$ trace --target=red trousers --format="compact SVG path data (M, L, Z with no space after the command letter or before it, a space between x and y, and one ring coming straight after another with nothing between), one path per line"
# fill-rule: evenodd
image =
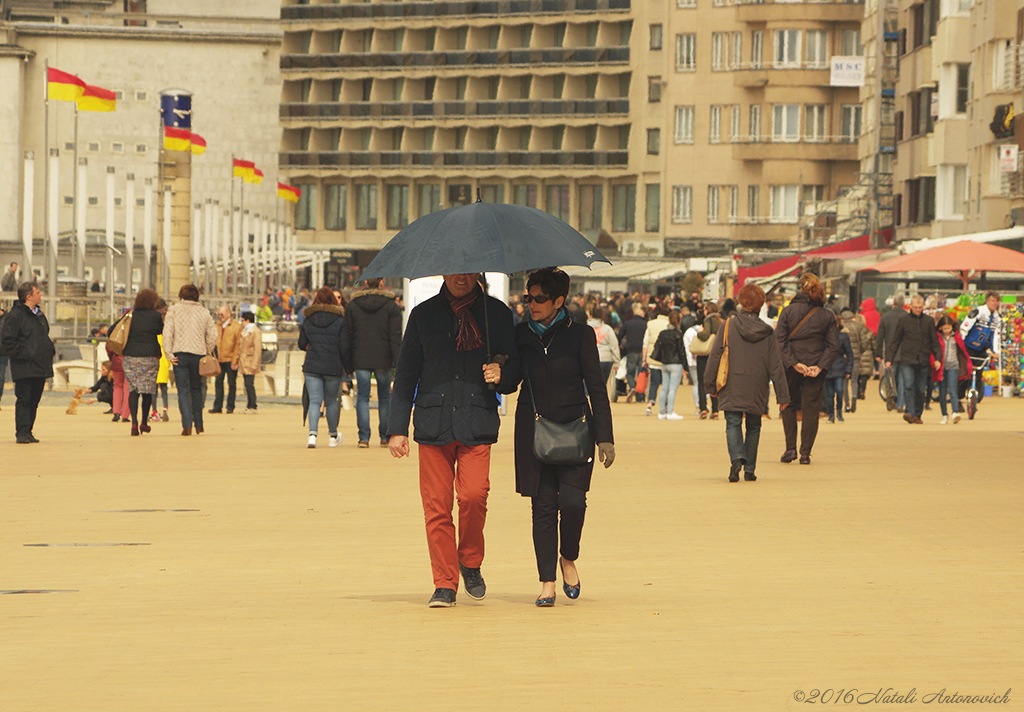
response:
M468 568L480 568L484 555L484 539L483 532L486 516L486 504L489 488L489 463L491 446L487 444L470 447L457 442L442 446L419 444L420 491L423 504L428 545L435 588L459 589L459 562ZM456 497L458 502L458 541L452 512Z
M112 409L114 414L119 415L124 419L130 420L131 416L129 405L129 393L130 387L123 371L116 371L112 370L111 373L113 380L114 387Z

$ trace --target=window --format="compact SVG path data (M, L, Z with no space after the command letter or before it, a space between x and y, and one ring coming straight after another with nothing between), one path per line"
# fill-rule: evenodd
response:
M677 8L682 9L691 9L697 7L696 0L676 0Z
M618 126L618 144L619 150L628 150L629 148L630 126L628 125Z
M800 30L791 29L793 30L774 30L775 46L774 62L776 67L799 67L800 63Z
M969 88L970 64L966 64L962 63L957 65L956 91L956 113L963 114L967 113L967 108L969 97Z
M740 186L733 185L729 187L729 222L734 223L738 222L739 187Z
M135 149L136 154L144 154L148 152L148 145L144 143L139 143L141 144L136 144Z
M675 110L675 143L694 143L694 106L677 106Z
M480 185L478 189L482 202L497 204L504 203L504 185Z
M749 137L752 142L756 142L760 141L761 133L761 105L750 105L749 128Z
M730 62L731 68L736 69L740 68L742 64L742 32L733 32L732 36L730 58Z
M806 33L806 58L808 67L815 68L828 68L828 50L827 46L828 34L826 30L808 30Z
M463 205L467 205L473 202L472 193L472 186L469 184L448 184L448 203L449 207L455 207Z
M63 204L69 206L73 206L74 204L74 197L72 196L67 195L63 196Z
M513 201L515 205L537 208L537 196L538 194L537 185L530 185L518 185L514 186L513 195Z
M602 226L603 202L603 189L601 185L579 185L579 230L600 230Z
M658 155L660 152L660 129L647 129L647 151L648 155Z
M612 186L613 196L613 221L612 230L619 232L635 232L636 185L616 185Z
M692 186L673 186L672 218L672 222L676 224L686 224L692 222Z
M566 222L570 222L569 203L569 185L566 184L546 185L546 212Z
M138 102L143 102L147 101L148 95L146 91L135 91L135 100Z
M66 142L65 145L65 150L68 151L74 151L75 149L75 143L71 142Z
M689 34L680 34L676 36L676 71L695 71L696 46L696 35L691 33Z
M824 200L824 185L803 185L802 200L803 204L817 203Z
M721 111L722 107L719 105L712 105L710 108L710 124L709 139L711 143L719 143L721 134Z
M770 221L777 223L796 223L798 216L798 185L776 185L771 187L771 204Z
M932 111L932 101L933 89L927 88L920 91L908 93L907 98L910 103L911 116L910 125L910 136L916 136L931 133L934 128L934 119Z
M124 153L124 146L123 142L113 142L111 145L111 153Z
M373 184L356 184L356 229L363 230L373 230L377 229L377 186Z
M663 50L663 26L660 24L651 24L650 27L649 50Z
M662 90L663 84L660 76L652 76L648 78L648 101L652 103L656 103L661 101Z
M930 223L935 217L935 177L923 177L914 179L905 182L905 190L907 205L907 224L919 224Z
M864 49L861 40L861 30L857 29L842 30L842 50L841 54L844 56L864 56Z
M386 211L386 225L389 230L398 230L408 225L409 186L404 184L386 185L386 196L387 200Z
M295 205L295 228L299 230L309 230L316 229L317 195L317 184L295 184L301 191L298 202Z
M773 142L795 142L799 140L799 120L800 106L796 104L776 104L773 108Z
M912 49L931 44L932 37L936 34L939 15L939 0L925 0L925 2L911 6Z
M741 112L741 107L738 105L732 105L731 110L730 135L730 141L735 142L739 139L740 134Z
M439 184L419 184L419 202L418 207L420 217L442 209L441 199L442 193L442 186Z
M748 185L748 204L747 209L749 222L757 222L760 213L759 204L759 195L760 193L758 185Z
M756 69L762 67L763 51L763 45L764 31L753 31L751 37L751 68Z
M938 219L961 219L965 216L967 192L967 167L963 165L938 165L938 194L937 199L936 212Z
M90 196L88 199L88 205L93 206L98 206L99 204L98 197L96 196Z
M100 148L100 142L88 142L88 152L99 152Z
M137 207L145 207L146 202L144 198L137 198L135 202Z
M840 127L841 141L845 143L852 143L858 141L861 132L862 110L862 106L858 104L846 104L841 106L841 116Z
M660 184L646 184L645 221L645 228L646 232L656 232L660 231Z
M114 197L114 206L119 208L122 204L122 198L118 197Z
M724 49L725 39L724 33L717 33L712 33L711 50L711 62L713 71L722 71L725 51Z
M325 189L325 206L324 225L326 230L347 230L347 185L337 184L326 184Z
M807 141L822 142L827 140L827 135L826 128L827 124L826 115L826 105L822 104L809 104L805 106L805 137Z
M719 186L712 185L708 187L707 216L707 222L710 224L717 224L719 221Z

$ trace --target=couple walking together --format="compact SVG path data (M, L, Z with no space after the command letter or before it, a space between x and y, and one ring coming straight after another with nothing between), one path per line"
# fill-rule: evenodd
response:
M569 293L569 277L559 269L545 268L530 274L524 299L531 311L531 321L514 326L511 311L502 302L486 295L474 274L445 275L441 292L412 310L402 343L393 388L388 431L390 453L396 458L410 455L409 428L412 419L413 439L418 445L420 486L435 591L428 604L431 608L454 606L461 573L468 596L480 601L487 594L482 570L491 445L497 441L499 422L497 393L512 394L525 377L528 387L520 396L515 419L515 467L517 492L532 499L533 538L541 590L535 604L540 608L555 605L557 569L561 568L564 594L571 599L579 597L581 586L576 564L594 460L581 464L547 464L533 455L534 424L538 415L558 423L569 423L585 415L605 468L614 460L611 414L593 329L568 317L564 305ZM458 533L451 512L458 499Z

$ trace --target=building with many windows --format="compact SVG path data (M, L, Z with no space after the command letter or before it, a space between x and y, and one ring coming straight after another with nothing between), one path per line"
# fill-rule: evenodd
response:
M731 244L781 246L797 237L799 217L812 205L833 199L857 181L861 116L857 89L829 86L829 63L833 54L859 54L863 5L852 3L762 3L695 0L655 3L626 0L512 0L339 3L322 0L284 0L280 171L304 191L295 216L301 244L377 248L406 223L431 211L480 199L534 206L559 216L595 240L607 232L626 254L687 254L727 250Z

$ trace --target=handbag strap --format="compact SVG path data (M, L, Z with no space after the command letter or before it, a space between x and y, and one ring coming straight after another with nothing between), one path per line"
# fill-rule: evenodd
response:
M525 357L523 360L524 368L525 380L530 394L532 406L533 407L535 419L539 419L541 417L537 409L536 398L532 386L532 382L530 378L530 371L528 361ZM557 333L552 335L551 341L545 349L545 356L550 347ZM586 408L583 406L583 418L586 419Z
M793 336L793 335L822 307L818 306L813 307L797 325L793 330L788 333L786 339L787 343Z
M731 322L731 317L727 318L724 324L723 349L728 347L729 325L730 320Z

